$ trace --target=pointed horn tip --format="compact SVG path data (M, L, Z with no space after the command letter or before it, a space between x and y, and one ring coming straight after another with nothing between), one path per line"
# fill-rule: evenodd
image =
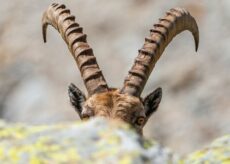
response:
M200 39L199 34L199 29L197 24L195 20L196 25L196 31L194 35L195 43L195 50L197 53L199 46L199 37ZM196 20L194 18L192 19Z
M42 18L42 34L44 43L48 42L47 41L47 38L46 37L48 24L49 24L47 20L47 15L45 11Z
M198 37L195 38L195 50L197 53L199 46L199 34Z
M46 34L47 28L47 24L46 23L42 23L42 34L44 43L48 42L47 41Z
M196 46L195 49L196 53L198 50L198 46Z
M196 25L195 31L192 32L193 38L194 38L195 46L195 50L197 53L199 46L199 30L197 24Z

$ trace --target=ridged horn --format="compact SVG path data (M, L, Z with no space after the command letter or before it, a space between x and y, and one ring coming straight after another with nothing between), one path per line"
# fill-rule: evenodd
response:
M190 31L194 37L195 43L195 48L197 52L199 41L199 32L197 24L194 18L190 14L189 12L184 9L180 8L173 8L168 11L163 19L159 19L159 23L155 24L150 31L150 37L145 38L145 42L143 46L139 51L138 55L135 59L135 61L130 71L129 71L128 75L125 79L123 88L121 89L121 93L127 93L134 96L140 96L149 77L149 76L153 69L156 63L161 56L164 50L174 37L178 34L186 30Z
M42 29L44 42L46 42L46 33L48 25L52 25L59 32L66 43L79 68L86 87L89 95L91 95L95 93L108 91L108 87L103 75L98 65L92 49L87 43L86 38L86 34L83 33L83 29L79 25L79 24L75 22L75 16L71 15L70 10L65 7L65 5L53 3L48 8L44 13L42 19Z

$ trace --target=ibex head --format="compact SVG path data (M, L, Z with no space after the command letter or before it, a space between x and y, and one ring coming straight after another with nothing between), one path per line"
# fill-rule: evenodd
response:
M183 31L188 30L192 33L195 41L196 49L197 51L199 40L199 31L195 20L186 10L179 8L175 8L170 10L163 19L160 19L159 23L154 25L154 26L150 31L150 37L145 38L145 42L138 55L124 82L124 86L120 89L109 88L98 65L92 50L86 40L86 34L83 34L82 29L79 24L75 22L75 18L65 6L54 3L45 11L42 20L44 42L46 42L46 29L49 24L59 31L62 37L65 41L76 62L88 92L88 98L73 83L69 87L69 92L70 100L76 111L82 119L98 116L121 120L131 124L141 135L144 126L151 115L156 111L161 100L162 94L161 88L158 88L143 99L140 96L149 77L156 63L171 40L178 34Z

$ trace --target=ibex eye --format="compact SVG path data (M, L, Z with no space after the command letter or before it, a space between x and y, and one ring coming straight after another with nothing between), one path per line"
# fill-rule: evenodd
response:
M145 121L145 118L143 117L138 117L135 123L139 126L143 125Z

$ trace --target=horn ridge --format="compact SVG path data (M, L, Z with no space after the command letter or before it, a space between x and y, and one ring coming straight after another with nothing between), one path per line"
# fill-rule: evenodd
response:
M145 38L145 42L143 46L139 51L138 55L135 60L133 65L130 70L127 77L125 79L124 84L121 90L121 93L127 93L131 95L139 97L140 96L149 77L155 65L161 56L164 50L174 37L180 33L186 30L190 31L192 33L195 43L195 48L197 52L199 41L199 32L197 24L194 18L190 14L189 12L182 8L174 8L169 10L164 18L159 19L159 22L153 26L150 31L150 36ZM133 72L139 72L138 74ZM145 74L145 76L142 75Z
M46 33L48 25L53 26L60 34L66 43L70 51L76 62L81 73L82 78L87 89L89 95L99 92L103 92L108 91L108 87L101 70L98 65L92 49L90 47L87 42L87 36L81 31L83 31L79 24L75 22L75 17L71 13L69 9L67 9L65 5L55 3L50 5L43 15L42 22L42 30L44 42L47 42Z

